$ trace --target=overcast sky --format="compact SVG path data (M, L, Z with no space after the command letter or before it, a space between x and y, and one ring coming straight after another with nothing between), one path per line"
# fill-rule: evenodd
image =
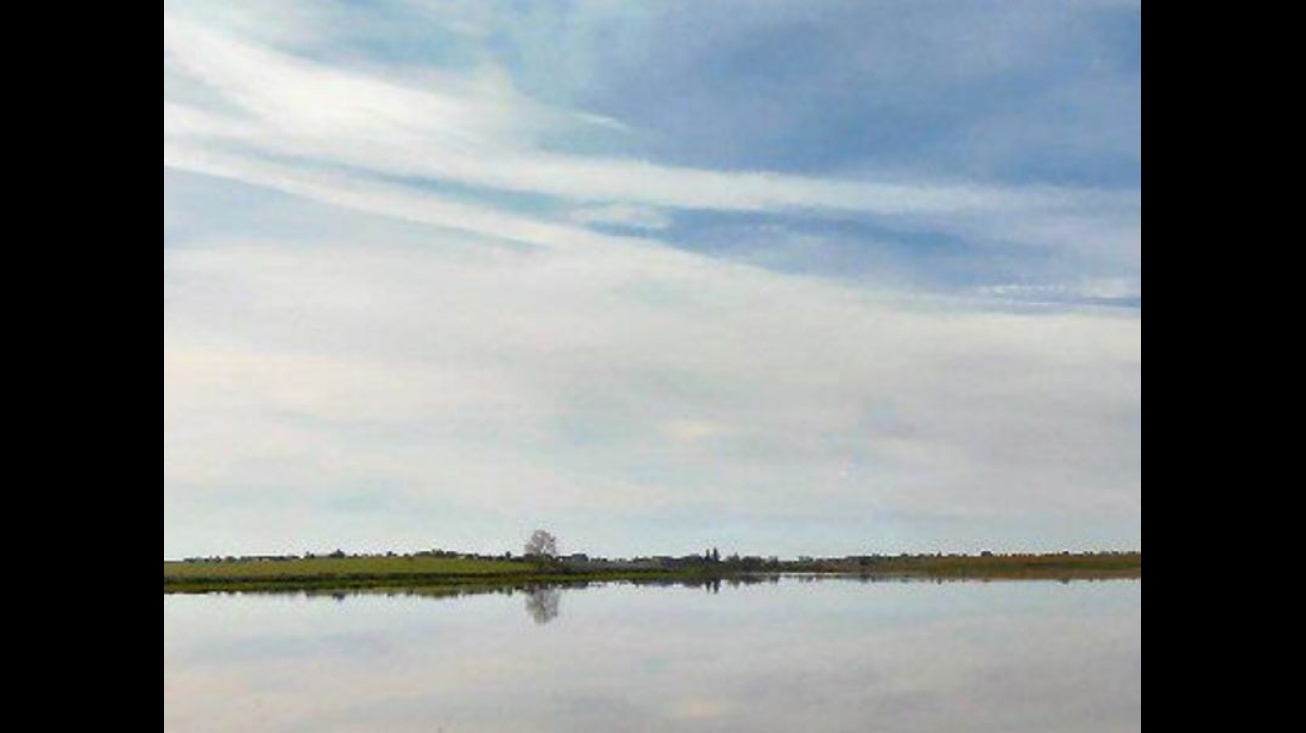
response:
M614 555L722 550L781 555L953 550L1131 549L1142 546L1142 0L224 0L164 0L164 556L445 548L518 552L533 529L549 527L568 550Z

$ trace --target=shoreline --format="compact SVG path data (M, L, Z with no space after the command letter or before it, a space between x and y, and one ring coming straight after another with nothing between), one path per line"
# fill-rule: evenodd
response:
M638 570L589 569L557 565L540 567L521 562L423 562L416 558L312 560L273 562L211 562L165 563L164 596L242 593L319 593L359 591L487 591L546 586L581 586L610 583L710 586L714 584L749 584L782 577L839 578L877 582L909 581L1054 582L1142 580L1142 554L1111 555L1082 555L864 558L770 564L766 567L719 564L700 564L662 569Z

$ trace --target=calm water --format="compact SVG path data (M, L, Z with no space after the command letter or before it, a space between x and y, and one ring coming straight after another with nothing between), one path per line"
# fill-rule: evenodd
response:
M861 584L850 580L807 583L789 579L777 585L711 589L613 587L445 600L364 596L344 598L238 597L164 598L165 733L677 733L1128 733L1142 730L1142 583L1073 584Z

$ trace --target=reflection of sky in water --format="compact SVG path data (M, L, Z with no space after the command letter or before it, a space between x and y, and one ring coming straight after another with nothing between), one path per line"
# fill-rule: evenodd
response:
M246 731L250 733L439 733L738 732L1119 733L1142 731L1142 583L1083 584L865 585L850 582L788 583L709 593L702 590L617 587L564 593L562 597L484 595L448 601L362 596L343 601L278 598L165 598L165 732ZM541 601L552 622L539 625Z

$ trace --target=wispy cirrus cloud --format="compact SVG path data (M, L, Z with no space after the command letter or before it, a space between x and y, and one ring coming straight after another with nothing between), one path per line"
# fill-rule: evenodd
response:
M1117 222L1142 206L1138 193L1037 186L1022 187L866 179L813 178L761 172L728 172L668 166L637 159L550 153L544 145L552 127L593 124L581 115L568 115L527 101L499 75L442 75L423 90L385 77L341 70L220 34L165 15L165 67L214 91L216 102L231 107L228 113L165 100L165 141L259 158L335 167L375 176L399 177L578 202L633 207L740 212L807 211L816 216L882 216L912 229L955 229L1002 238L996 221L1012 217L1035 217L1057 223L1100 217ZM1112 233L1130 244L1133 234L1127 223Z
M627 204L612 204L582 208L573 212L571 216L572 221L583 226L612 227L645 231L661 231L672 227L673 218L663 211L653 207Z

